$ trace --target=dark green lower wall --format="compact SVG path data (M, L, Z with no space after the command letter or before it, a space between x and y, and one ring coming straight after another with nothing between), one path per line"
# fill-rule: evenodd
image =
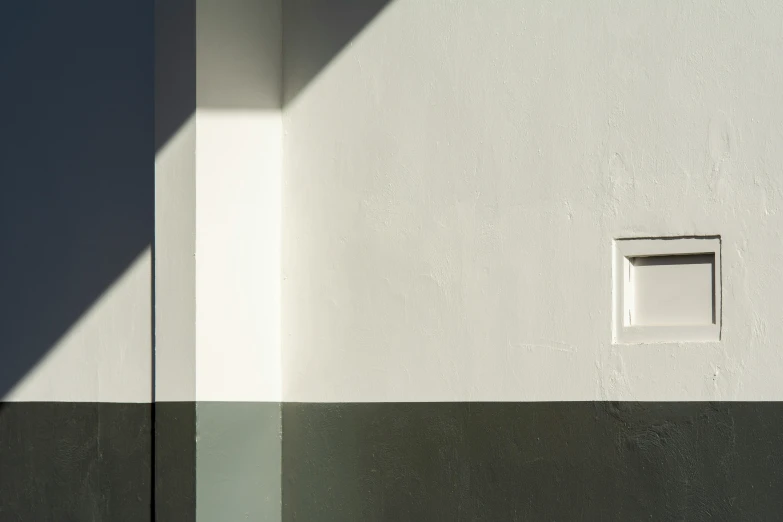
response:
M475 403L283 404L271 403L178 403L138 404L90 403L0 403L0 521L166 521L349 521L672 520L778 520L783 512L783 403L580 403Z
M46 402L42 403L0 403L0 521L69 522L93 521L140 522L152 520L152 459L151 404L75 403Z
M283 404L283 520L329 522L432 521L671 520L779 520L783 515L783 403L473 403Z
M48 402L42 403L0 403L0 521L65 522L184 522L281 521L281 412L279 403L235 402L161 402L153 404L83 403Z
M154 503L157 522L196 522L196 402L156 402L153 409L155 434L154 447Z

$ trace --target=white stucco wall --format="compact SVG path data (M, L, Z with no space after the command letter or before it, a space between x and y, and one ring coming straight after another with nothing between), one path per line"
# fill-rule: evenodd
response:
M783 66L783 6L777 2L546 2L542 1L432 2L394 0L286 106L284 116L283 261L283 398L290 401L619 400L783 400L783 322L781 318L783 201ZM627 346L611 344L611 247L617 237L715 234L722 237L723 322L721 342ZM296 27L319 27L286 19L286 38L318 38L318 34L296 35ZM301 64L287 60L284 75L296 75Z
M195 394L195 229L195 155L196 137L195 118L190 116L157 154L156 158L155 303L155 400L160 401L193 401Z

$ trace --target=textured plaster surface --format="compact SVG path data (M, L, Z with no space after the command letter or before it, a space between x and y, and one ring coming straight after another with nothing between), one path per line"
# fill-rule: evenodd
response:
M284 122L283 257L283 369L285 401L624 400L782 400L781 316L783 231L783 125L783 70L779 62L783 6L776 2L553 3L540 1L428 2L397 0L389 5L285 107ZM723 324L721 342L625 346L611 344L611 243L613 237L720 235L722 239ZM284 75L297 76L300 64L287 60Z

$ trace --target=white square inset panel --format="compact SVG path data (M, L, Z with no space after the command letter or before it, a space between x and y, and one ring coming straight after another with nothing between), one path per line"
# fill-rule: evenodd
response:
M613 342L631 344L665 342L720 341L721 294L720 285L720 239L716 237L700 238L619 239L614 242L614 286L613 290L614 310Z

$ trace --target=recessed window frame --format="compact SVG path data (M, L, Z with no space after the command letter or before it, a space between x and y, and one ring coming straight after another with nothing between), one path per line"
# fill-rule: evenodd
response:
M722 305L721 274L721 236L708 236L700 237L690 236L685 237L633 238L618 238L613 240L613 317L612 340L614 344L635 344L697 342L718 342L721 338ZM713 286L714 322L710 324L684 325L628 325L625 319L633 291L629 275L633 258L643 257L714 254L714 279Z

